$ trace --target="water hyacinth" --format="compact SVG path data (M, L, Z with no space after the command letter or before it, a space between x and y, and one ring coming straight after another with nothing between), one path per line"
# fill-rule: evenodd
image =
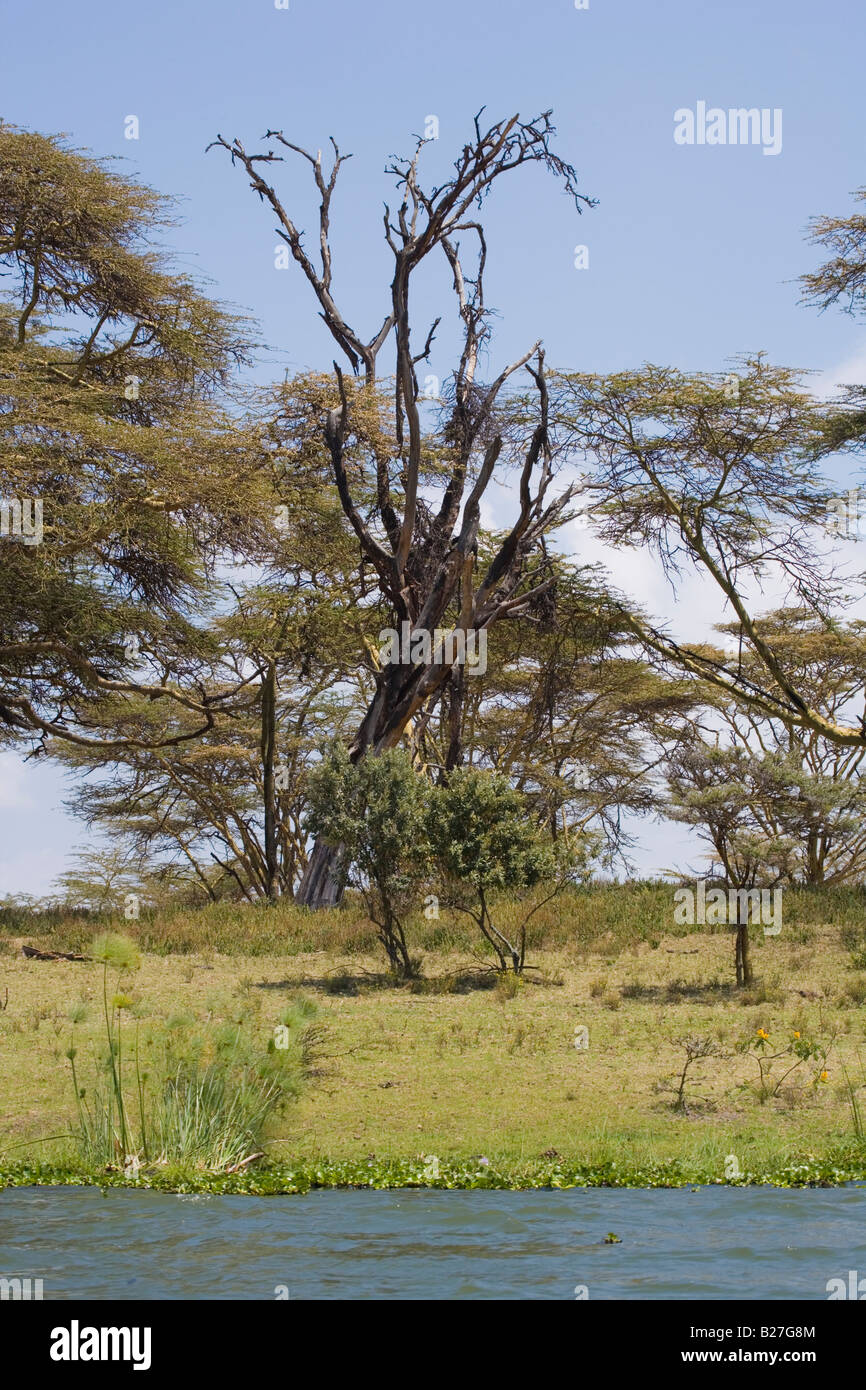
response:
M260 1167L219 1172L150 1166L140 1168L132 1178L119 1167L96 1173L91 1168L28 1163L0 1166L0 1188L38 1183L78 1185L121 1186L134 1182L134 1186L174 1192L245 1193L252 1195L306 1193L313 1189L356 1188L390 1189L434 1187L452 1190L478 1189L529 1190L612 1187L617 1188L677 1188L707 1186L798 1188L866 1184L866 1164L862 1144L829 1150L825 1156L809 1156L804 1161L775 1164L742 1173L734 1182L719 1176L712 1163L651 1162L626 1169L613 1163L597 1164L563 1160L547 1161L530 1160L502 1163L494 1159L482 1175L472 1163L442 1160L439 1178L429 1181L423 1174L424 1160L394 1158L325 1160L272 1164L265 1161Z

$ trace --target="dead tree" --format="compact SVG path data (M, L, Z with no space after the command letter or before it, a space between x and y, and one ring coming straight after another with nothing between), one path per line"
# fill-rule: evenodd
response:
M246 172L254 190L276 215L279 233L313 289L324 321L359 382L349 387L339 364L334 362L338 405L326 412L320 424L343 511L357 537L364 562L375 571L381 593L394 610L395 626L408 620L412 631L435 632L448 612L456 614L455 633L483 630L532 604L553 583L538 547L542 537L566 518L571 487L547 500L555 468L543 351L538 342L487 385L478 381L479 353L491 334L483 287L487 243L477 213L495 180L524 164L541 164L561 181L578 209L592 202L578 191L576 171L550 149L554 129L548 111L528 122L516 115L482 130L479 116L448 181L426 193L419 182L419 158L426 140L418 139L413 157L390 164L401 198L395 214L385 207L384 236L395 260L388 311L374 336L364 339L346 320L334 299L329 234L332 196L344 157L332 138L333 161L326 175L320 151L314 156L275 131L267 131L268 151L250 155L239 141L216 140ZM416 366L428 358L441 317L436 319L419 351L412 342L409 289L413 272L433 252L442 252L449 264L461 327L462 346L438 443L446 445L447 469L434 505L419 497L424 441ZM454 664L441 649L415 664L386 663L376 678L376 690L350 750L354 759L396 746L412 720L450 679ZM520 467L517 519L483 567L479 567L477 542L481 502L504 446L495 408L504 387L523 367L531 374L536 400L536 423L505 439L505 453ZM345 460L353 429L352 402L356 390L375 390L379 355L389 339L394 345L393 452L379 447L370 465L375 477L375 504L362 515ZM281 149L292 151L310 163L319 196L319 266L305 250L302 234L262 170L284 159ZM311 906L333 904L339 894L333 847L316 844L296 900ZM460 234L473 237L478 247L473 277L465 274L460 248Z

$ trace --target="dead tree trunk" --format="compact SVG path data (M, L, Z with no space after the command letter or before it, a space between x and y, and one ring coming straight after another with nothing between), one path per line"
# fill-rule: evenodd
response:
M537 343L486 387L476 381L477 360L490 332L482 285L487 243L476 211L497 177L527 163L539 163L561 180L578 209L591 201L578 191L576 171L552 151L550 111L526 123L516 115L482 130L476 115L473 135L454 164L451 178L428 193L419 185L418 164L425 140L418 141L413 158L390 165L401 199L395 213L385 209L385 239L395 259L388 312L375 336L364 340L345 320L333 297L329 234L331 201L343 157L334 141L331 173L324 173L321 150L314 156L273 130L265 137L276 145L261 154L249 155L239 141L215 140L246 171L253 189L277 217L279 232L315 293L323 319L360 382L349 388L335 362L337 404L317 426L326 445L343 513L358 540L362 561L377 573L379 592L393 611L395 628L406 622L414 633L429 635L442 626L461 634L485 630L502 618L522 610L554 582L540 554L540 539L564 520L573 488L547 502L554 461L543 354ZM412 272L434 251L442 252L449 265L463 337L460 358L452 374L453 398L448 420L434 432L435 454L444 464L438 509L425 498L429 458L419 404L416 364L428 360L440 318L435 320L418 352L413 350L409 301ZM386 662L350 753L355 760L396 746L410 722L439 691L456 663L441 646L415 662ZM309 161L319 196L319 265L306 253L302 234L259 167L282 161L283 148ZM480 503L505 440L510 463L521 463L518 518L480 574L477 561ZM339 899L338 850L315 845L296 900L311 907L331 905ZM498 397L506 383L525 366L537 387L538 423L526 430L526 403L500 426ZM384 409L386 396L376 388L377 355L393 333L395 362L389 426L374 437L369 428L371 406ZM461 233L475 238L479 247L474 277L464 275L458 238ZM362 506L356 482L359 469L369 482Z

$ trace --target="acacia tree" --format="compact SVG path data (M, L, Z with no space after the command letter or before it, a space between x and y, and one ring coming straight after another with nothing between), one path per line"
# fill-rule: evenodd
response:
M117 721L126 732L137 716L141 738L136 747L126 743L108 751L94 746L51 744L52 753L77 772L89 773L66 804L85 824L132 848L140 862L149 862L165 874L185 867L187 886L200 898L242 897L253 903L292 895L307 858L302 819L306 803L305 778L323 738L345 721L345 712L330 691L336 671L300 684L277 666L278 689L274 710L269 709L267 676L246 685L245 698L235 697L216 727L179 746L164 747L165 725L151 702L125 702ZM280 735L274 765L262 759L262 732L274 714ZM100 732L105 739L120 733L105 707L100 711Z
M191 740L212 727L227 691L181 690L167 678L168 666L196 652L197 636L190 615L203 600L216 557L253 541L262 519L256 481L265 458L258 436L230 420L223 397L236 363L246 360L250 344L246 325L206 297L153 246L169 220L166 200L63 141L0 125L0 266L7 278L0 308L0 499L3 505L0 577L0 736L10 739L53 737L83 743L98 738L87 715L105 697L158 699L196 716L183 730L167 733L167 742ZM7 521L29 508L32 534L7 534ZM138 641L151 658L132 672L129 651Z
M861 881L866 867L866 788L861 771L866 748L840 746L808 729L769 717L706 688L706 705L687 722L683 739L672 748L667 766L672 791L723 789L726 782L736 780L739 812L747 819L756 840L787 848L774 858L780 875L790 882L813 884ZM857 708L866 680L866 650L862 647L863 622L834 623L829 629L809 611L794 608L774 612L759 620L759 631L773 646L791 678L814 706L835 721ZM741 660L748 675L756 665L756 658L744 649ZM722 846L713 839L714 849L724 864Z
M97 912L122 909L126 895L141 887L141 864L126 851L109 850L83 850L78 853L75 865L58 877L58 884L65 902Z
M234 607L214 618L203 636L210 641L209 655L177 674L178 689L233 690L218 725L192 740L166 748L168 733L195 725L195 713L148 700L102 700L98 710L100 742L95 745L52 743L51 752L68 766L90 774L73 795L69 807L86 823L130 844L141 859L156 859L164 869L180 862L209 899L239 893L250 902L292 895L306 862L305 780L324 738L357 722L370 686L356 687L357 611L353 584L327 570L328 554L322 550L317 571L311 576L298 555L293 580L236 590Z
M830 259L801 277L805 303L823 310L832 306L841 308L855 318L866 318L866 212L859 208L847 216L823 215L813 219L810 225L810 242L830 252ZM826 421L824 451L842 447L860 451L866 444L866 384L847 385ZM855 203L866 206L866 188L859 188L853 195Z
M342 509L396 626L408 621L413 631L432 632L451 614L455 631L482 630L531 603L552 585L538 543L566 517L572 489L549 496L556 464L544 355L537 343L487 384L478 379L479 355L490 337L490 319L484 296L485 236L477 211L496 180L525 164L541 165L561 181L578 208L590 201L578 191L576 171L552 150L553 129L549 111L528 122L515 115L483 129L479 117L446 182L427 191L420 182L419 161L425 140L419 140L412 158L391 163L400 199L395 211L386 206L383 231L394 265L384 321L369 338L350 325L335 297L330 236L331 204L344 157L332 139L333 162L326 173L321 154L311 155L277 131L268 131L266 152L250 154L239 140L215 140L247 174L252 188L277 219L277 229L312 289L323 319L357 380L351 384L336 361L330 402L318 417L317 430L327 449ZM413 341L410 296L413 274L434 253L442 254L450 270L463 341L440 428L425 429L416 367L429 357L440 315L420 343ZM440 649L410 664L389 660L376 674L376 690L350 747L353 761L397 746L409 723L450 676L454 666ZM287 150L309 163L319 196L319 264L305 250L302 234L265 171L282 161ZM482 566L477 556L480 504L500 457L520 468L517 517ZM335 902L340 892L334 847L320 842L314 848L298 899L313 907ZM370 432L364 418L376 408L378 359L389 340L395 352L389 429ZM535 406L503 407L503 387L525 366L534 384ZM473 273L465 270L459 237L473 237L479 251ZM348 458L360 448L369 489L349 470Z
M669 801L666 810L667 816L694 827L702 839L709 843L720 861L726 886L736 891L737 919L735 925L735 969L737 986L749 985L753 980L749 934L749 891L764 884L777 884L787 873L797 845L781 828L769 824L756 805L756 777L765 792L770 778L764 777L744 749L712 747L696 741L679 745L668 762ZM778 779L772 789L779 792Z
M653 773L663 760L658 743L681 727L681 716L695 701L685 682L666 679L633 654L633 638L612 604L599 602L606 590L596 567L580 567L560 556L550 556L557 583L532 612L500 624L489 651L486 673L463 678L440 692L439 705L420 721L416 740L427 762L440 765L440 781L451 768L463 764L500 773L509 779L553 839L569 844L592 832L608 861L626 856L629 840L622 818L623 811L646 812L656 805Z
M632 607L619 605L624 619L647 652L692 674L755 713L850 749L866 749L866 726L843 711L828 715L785 663L771 633L762 632L750 600L749 588L761 587L772 572L825 631L839 636L831 601L840 594L824 555L831 489L817 472L817 460L840 448L861 450L866 433L863 386L849 387L833 405L824 407L800 385L801 374L768 364L762 356L742 359L736 372L691 374L655 367L605 376L570 375L557 399L562 419L573 431L573 442L587 454L605 538L617 544L634 535L659 555L672 581L692 566L711 578L732 615L734 644L725 651L681 641ZM806 302L821 308L840 304L855 316L866 310L866 218L859 210L848 217L818 217L811 224L811 240L831 252L830 260L801 278ZM850 665L860 659L860 635L850 627L844 636ZM854 195L862 203L866 189Z
M832 627L839 588L825 554L829 490L814 463L828 414L799 384L797 374L759 359L744 360L733 393L728 375L691 374L655 367L603 377L573 376L565 378L557 407L589 459L601 534L616 545L636 536L659 557L673 585L694 569L709 575L732 614L732 643L727 649L679 640L633 606L617 603L622 618L649 652L703 680L717 691L770 718L801 727L842 746L864 747L866 730L842 711L829 714L817 705L808 688L787 665L753 610L749 592L773 577L826 628ZM852 660L860 639L853 631L838 636L852 647Z

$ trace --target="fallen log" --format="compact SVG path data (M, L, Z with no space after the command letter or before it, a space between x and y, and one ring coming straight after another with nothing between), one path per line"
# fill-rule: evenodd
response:
M23 955L28 958L43 960L86 961L92 959L85 955L70 953L42 951L32 946L22 945L21 950Z

